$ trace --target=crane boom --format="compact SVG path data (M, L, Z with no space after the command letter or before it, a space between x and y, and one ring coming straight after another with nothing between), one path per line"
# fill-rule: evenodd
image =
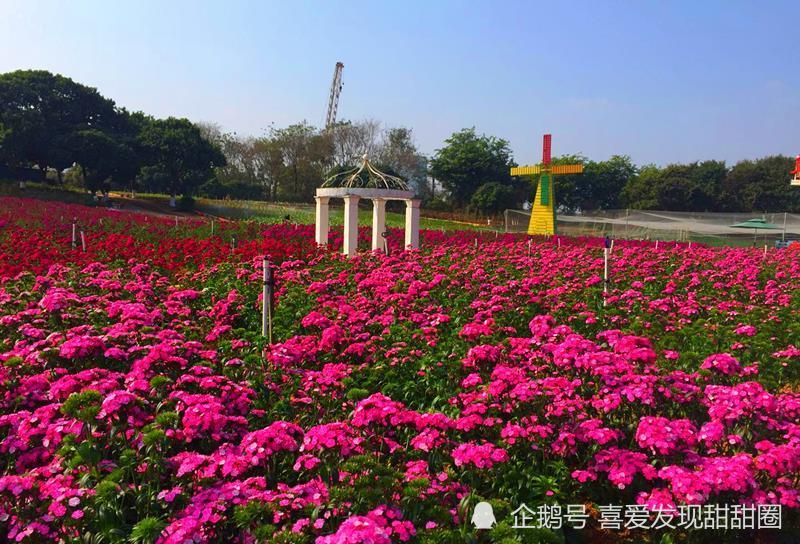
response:
M343 83L342 82L342 75L344 64L341 62L336 62L333 80L331 86L325 126L327 131L336 121L336 117L338 108L339 98Z

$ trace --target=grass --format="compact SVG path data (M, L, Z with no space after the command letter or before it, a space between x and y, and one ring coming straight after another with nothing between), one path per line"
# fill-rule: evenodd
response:
M313 205L288 203L274 203L255 201L228 201L205 199L199 198L196 203L196 209L201 212L228 218L239 219L251 219L267 223L283 222L288 217L290 221L302 224L313 224L315 220L315 209ZM467 230L491 230L484 226L448 220L422 217L419 224L422 229ZM386 211L386 226L401 228L405 226L405 212ZM343 207L331 207L330 212L330 225L340 227L343 223ZM359 209L359 225L368 226L372 224L372 210L366 207Z
M0 180L0 196L22 197L33 198L42 200L66 202L71 204L96 205L89 194L84 191L69 187L55 187L43 182L26 182L26 189L20 189L17 181Z

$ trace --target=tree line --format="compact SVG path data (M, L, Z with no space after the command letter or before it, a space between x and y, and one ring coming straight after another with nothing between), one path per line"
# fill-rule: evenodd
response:
M0 162L8 166L32 166L44 173L53 172L59 184L67 177L77 180L91 192L107 190L113 186L127 188L138 187L151 192L190 195L213 176L213 168L225 166L226 160L219 148L206 140L197 126L185 119L157 119L140 112L130 112L103 96L95 89L45 71L31 70L0 74Z
M119 189L192 196L280 201L310 201L316 188L332 173L356 166L364 154L383 171L406 179L428 208L494 214L529 203L535 193L538 177L511 177L509 171L516 163L507 140L465 129L455 132L428 158L415 147L412 130L403 126L386 128L375 120L344 121L324 130L303 122L280 128L272 127L259 137L244 137L221 130L217 125L174 118L160 119L120 107L95 89L45 71L28 70L0 74L0 168L31 168L56 182L79 185L91 192ZM556 197L560 210L571 212L627 208L684 211L800 211L800 192L788 186L793 159L783 156L741 161L730 167L720 160L683 164L635 166L627 155L614 156L605 161L594 161L579 155L555 157L555 163L583 163L584 174L557 176Z
M580 155L554 157L554 164L584 164L583 174L557 176L555 186L557 204L562 211L575 213L597 210L622 209L644 209L705 212L800 212L800 190L790 186L789 181L795 159L784 156L772 156L754 160L743 160L730 167L723 161L712 160L682 164L635 166L629 156L619 155L604 161L594 161ZM507 140L479 134L473 128L462 130L452 135L430 160L430 173L446 189L447 199L443 204L489 213L498 213L507 208L518 208L525 202L530 203L538 185L538 176L511 177L509 170L516 165Z
M427 166L425 157L419 153L414 143L411 129L404 127L383 128L376 120L355 121L342 121L325 130L316 128L305 122L294 124L284 128L271 128L261 137L243 137L224 132L216 125L204 123L200 126L205 138L221 149L227 160L226 165L215 168L215 178L202 189L205 195L217 198L262 199L273 201L311 201L315 191L326 178L336 173L359 166L364 155L383 172L402 177L423 197L430 191L426 183Z
M365 153L383 169L409 180L421 195L426 193L425 159L414 146L411 130L404 127L384 129L375 121L341 122L327 130L320 130L304 122L284 128L273 128L260 138L244 138L223 132L216 126L177 118L157 119L140 112L130 112L103 96L95 89L45 71L26 70L0 74L0 165L15 168L33 167L33 172L46 173L58 183L67 182L82 186L92 193L118 189L182 195L296 201L309 201L323 179L333 171L355 166Z

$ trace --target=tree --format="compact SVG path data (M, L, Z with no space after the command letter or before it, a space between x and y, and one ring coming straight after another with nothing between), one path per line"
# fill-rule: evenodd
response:
M112 180L123 181L135 175L137 163L132 149L120 140L115 139L106 133L95 128L74 133L69 140L68 147L72 150L71 154L80 167L85 188L93 193L99 190L106 191L110 189Z
M675 164L669 165L662 170L659 180L654 192L657 207L664 210L683 211L712 211L717 209L721 185L726 175L727 170L724 162L716 161L706 161L701 163L681 164Z
M569 212L586 211L601 209L616 209L622 206L623 201L622 197L624 186L637 175L637 169L628 156L613 156L607 161L590 161L579 155L571 155L554 158L553 164L584 164L583 174L557 175L555 179L556 201L559 208Z
M389 128L384 132L382 141L377 153L377 157L380 164L391 169L399 176L408 181L410 186L423 198L427 197L428 188L426 184L427 168L426 158L418 150L413 142L412 129L404 127Z
M179 194L191 196L200 185L213 177L213 168L226 165L225 158L219 148L204 138L199 128L186 119L170 118L162 120L150 120L139 133L138 144L143 154L144 164L140 171L140 178L152 188L167 192L174 197Z
M473 195L470 201L470 208L482 214L493 214L501 212L506 209L513 207L515 200L515 194L513 189L510 185L506 185L496 182L489 182L479 187Z
M779 212L785 211L792 212L800 212L800 193L789 186L789 171L793 168L794 161L790 157L780 156L772 156L753 161L749 160L741 161L730 169L721 185L721 207L728 211Z
M260 138L252 141L252 146L254 166L254 171L257 179L261 185L267 199L273 201L277 200L279 184L285 169L282 150L278 142L273 139L267 138Z
M380 131L380 124L376 121L367 119L359 122L345 121L336 122L325 134L326 140L331 147L330 152L333 166L351 167L356 165L365 154L372 158L378 147L378 139Z
M655 164L649 164L640 168L637 175L629 178L621 192L621 203L623 207L637 209L657 209L657 201L655 195L655 189L660 183L661 175L661 171Z
M462 207L469 203L473 195L479 187L487 183L495 182L507 185L513 185L509 169L515 165L507 140L482 135L478 136L473 127L455 133L445 141L445 146L437 150L430 162L431 173L449 193L451 204Z
M330 141L327 136L305 122L280 129L273 130L271 136L281 155L285 169L281 176L282 180L278 187L287 200L309 200L313 195L315 188L322 183L323 173L330 162Z
M0 160L13 165L37 165L42 170L52 167L56 168L60 177L61 171L72 164L74 150L71 146L76 133L89 130L107 131L114 128L119 122L119 115L112 101L99 94L96 89L79 84L66 77L39 70L15 71L0 75L0 123L4 128L0 142Z

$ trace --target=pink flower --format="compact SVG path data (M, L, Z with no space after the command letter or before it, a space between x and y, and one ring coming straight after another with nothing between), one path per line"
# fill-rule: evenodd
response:
M62 344L59 349L59 355L66 359L78 359L92 356L97 354L105 349L104 343L100 337L87 335L85 336L77 336L73 337Z
M654 417L648 416L641 419L636 432L636 438L638 445L642 448L647 448L662 455L668 455L678 450L680 446L689 447L693 446L695 442L696 427L687 419L671 420L661 417Z
M725 375L732 375L736 374L741 370L741 366L738 360L729 354L725 353L720 354L715 354L710 356L705 359L700 368L704 369L713 370Z
M469 465L473 465L478 468L491 468L497 463L508 461L509 457L507 451L492 444L487 442L482 444L468 443L463 443L456 447L452 454L456 466Z
M750 337L755 336L757 332L757 330L754 326L750 325L740 325L733 331L737 334Z

